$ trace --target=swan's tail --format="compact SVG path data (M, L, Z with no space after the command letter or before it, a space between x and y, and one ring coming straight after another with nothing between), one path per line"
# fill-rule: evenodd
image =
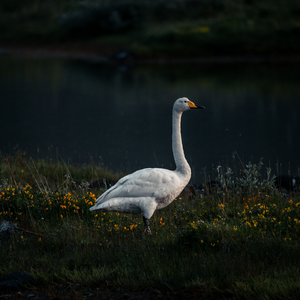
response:
M114 198L109 200L102 203L96 203L92 208L91 206L90 211L98 211L96 210L105 211L115 211L127 213L139 214L143 212L145 217L149 219L153 214L156 209L157 205L157 203L154 198L149 197L137 198L134 197L130 198Z

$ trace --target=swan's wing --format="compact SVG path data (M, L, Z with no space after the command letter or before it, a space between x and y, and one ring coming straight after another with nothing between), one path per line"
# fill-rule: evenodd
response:
M175 172L169 170L156 168L147 168L135 172L122 178L113 186L100 196L97 200L96 206L110 199L117 198L154 197L158 190L164 191L166 189L163 187L175 184L178 180Z

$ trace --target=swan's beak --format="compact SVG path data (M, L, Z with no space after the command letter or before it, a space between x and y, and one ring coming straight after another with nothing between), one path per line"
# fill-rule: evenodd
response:
M190 101L191 102L188 102L189 107L192 109L206 109L204 108L206 107L197 105Z

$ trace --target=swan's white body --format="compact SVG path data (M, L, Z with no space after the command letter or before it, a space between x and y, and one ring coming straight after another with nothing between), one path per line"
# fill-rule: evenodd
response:
M180 98L174 102L172 122L173 122L172 145L173 153L176 166L176 171L158 168L148 168L137 171L120 179L117 183L100 196L96 201L96 204L89 210L115 211L138 214L142 212L144 214L145 230L151 232L149 226L149 221L155 210L163 208L172 202L181 192L188 183L191 177L191 170L189 165L185 158L182 145L180 125L182 113L186 110L193 108L205 108L200 106L197 106L186 98Z

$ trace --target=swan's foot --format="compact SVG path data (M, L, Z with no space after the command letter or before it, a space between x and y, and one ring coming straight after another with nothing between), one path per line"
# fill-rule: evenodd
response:
M148 226L144 228L143 235L145 234L146 231L149 235L153 235L152 234L151 230L149 226Z
M153 235L152 234L149 224L150 226L150 220L146 218L143 216L144 225L143 238L145 234L146 231L149 235Z

